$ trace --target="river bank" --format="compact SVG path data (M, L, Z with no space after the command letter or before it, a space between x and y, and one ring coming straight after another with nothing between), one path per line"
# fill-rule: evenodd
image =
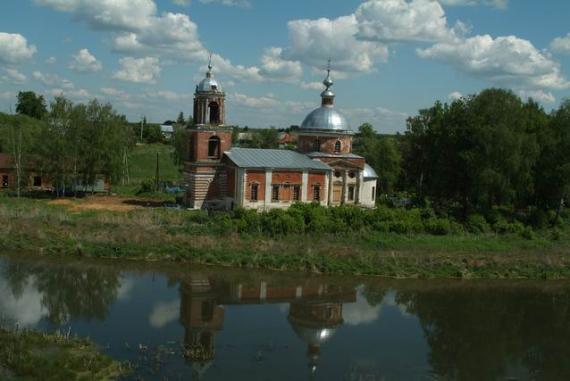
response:
M115 380L126 373L126 367L107 356L100 353L96 346L89 340L70 337L64 334L49 334L28 330L10 330L0 327L0 380L20 380L33 379L56 380Z
M357 219L352 217L351 227L332 233L330 228L323 229L322 233L296 230L295 215L275 214L278 218L263 222L276 224L270 235L266 230L253 231L252 215L230 216L223 214L212 216L203 213L152 207L143 207L144 203L124 203L133 206L127 209L83 208L85 201L56 202L30 199L19 200L3 198L0 202L0 250L7 252L22 252L44 255L132 259L150 261L173 261L224 266L332 274L370 275L397 278L552 279L570 279L570 230L563 226L554 230L530 231L525 228L518 231L499 233L491 231L476 234L460 230L452 224L447 234L437 234L441 229L437 226L430 235L426 230L414 233L414 220L403 221L402 216L394 215L394 223L382 219L388 231L368 228L365 220L359 229L354 229ZM425 221L424 226L442 225L445 229L445 220L432 218ZM391 226L412 226L408 232L395 233Z

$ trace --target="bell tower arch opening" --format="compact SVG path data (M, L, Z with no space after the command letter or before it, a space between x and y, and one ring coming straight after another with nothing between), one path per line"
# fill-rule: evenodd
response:
M213 101L211 102L210 102L208 106L209 110L209 120L210 124L214 125L218 125L221 123L220 116L220 107L218 103Z
M208 158L213 159L219 159L220 157L220 138L216 136L213 136L209 138L208 143Z

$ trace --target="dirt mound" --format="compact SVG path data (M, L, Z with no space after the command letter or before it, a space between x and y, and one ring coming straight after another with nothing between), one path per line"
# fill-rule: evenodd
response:
M50 205L59 205L68 207L70 211L77 212L93 210L127 212L135 209L142 208L144 204L144 200L140 200L114 196L92 196L80 200L62 199L54 200L49 202Z

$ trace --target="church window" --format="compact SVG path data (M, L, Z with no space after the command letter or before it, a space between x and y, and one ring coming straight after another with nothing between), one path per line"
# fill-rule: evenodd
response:
M279 201L279 185L273 185L272 188L272 201Z
M317 138L313 141L313 151L318 152L320 152L320 148L321 148L320 144L320 140L321 139Z
M3 175L2 178L2 188L7 188L9 185L9 176L7 175Z
M42 179L41 176L34 176L33 179L33 186L36 187L41 187L42 183Z
M300 201L300 187L299 185L295 185L293 188L293 200L296 201Z
M251 187L251 201L258 201L258 191L259 185L257 184L252 184Z
M320 201L321 198L320 193L320 186L318 185L314 185L313 188L313 201Z
M208 146L208 157L218 159L220 156L220 140L217 136L213 136L209 139Z
M341 178L341 172L338 170L337 169L334 173L335 177L339 178L340 176Z
M350 201L354 201L355 191L355 187L352 185L351 184L348 188L348 200Z
M350 171L349 173L349 177L352 178L354 178L356 175L354 171Z
M372 187L372 201L375 201L376 191L376 187Z
M340 140L337 140L335 144L334 151L336 154L340 154L341 152L342 145L341 144Z

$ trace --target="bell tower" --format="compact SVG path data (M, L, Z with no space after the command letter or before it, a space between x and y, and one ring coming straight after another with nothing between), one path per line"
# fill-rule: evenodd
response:
M227 175L222 160L224 152L231 150L232 140L232 128L225 126L225 94L222 88L212 73L211 55L206 76L197 86L194 94L193 119L194 125L189 128L188 157L185 166L186 194L186 204L191 208L197 209L220 208L226 208L227 198Z

